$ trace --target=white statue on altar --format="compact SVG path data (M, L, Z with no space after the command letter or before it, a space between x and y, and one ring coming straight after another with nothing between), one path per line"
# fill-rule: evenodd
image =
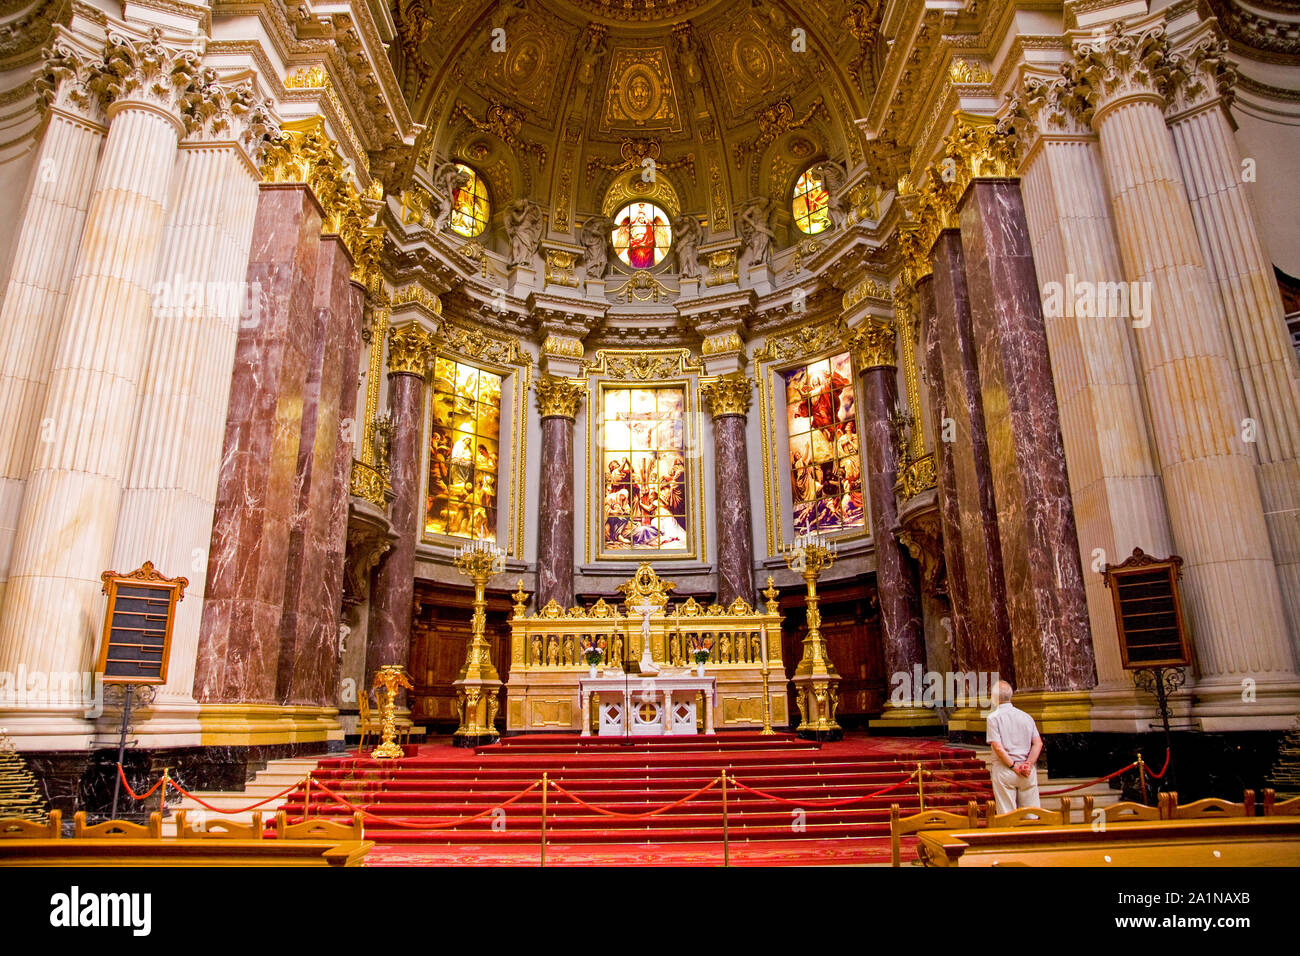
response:
M644 598L642 604L636 608L641 617L642 654L638 664L639 672L643 675L657 675L660 667L651 659L650 638L650 616L654 607Z

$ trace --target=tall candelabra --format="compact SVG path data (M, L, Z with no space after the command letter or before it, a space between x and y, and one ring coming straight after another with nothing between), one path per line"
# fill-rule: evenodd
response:
M459 725L453 737L454 745L469 747L495 742L499 736L495 727L501 681L491 659L490 646L486 638L486 584L491 577L505 570L505 552L487 541L474 541L465 545L454 554L456 568L472 580L475 588L471 637L464 664L452 686L456 688Z
M801 719L797 732L800 736L819 740L836 739L842 736L842 730L835 719L838 701L838 683L840 678L829 658L820 630L821 621L818 606L817 581L821 573L833 565L838 549L836 545L819 534L799 535L783 553L788 566L804 578L807 590L806 605L807 630L802 645L802 656L793 678L796 690L796 700Z
M370 753L373 759L389 759L404 757L404 750L396 741L395 703L399 689L413 689L403 665L398 664L381 666L376 673L374 683L381 719L381 743Z

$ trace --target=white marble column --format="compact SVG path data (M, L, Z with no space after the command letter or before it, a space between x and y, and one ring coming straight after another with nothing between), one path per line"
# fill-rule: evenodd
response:
M1143 407L1134 335L1129 319L1117 316L1080 315L1072 301L1080 282L1091 287L1124 279L1096 135L1074 115L1076 92L1066 77L1027 78L1013 100L1022 151L1021 181L1044 312L1074 506L1090 624L1098 672L1098 686L1091 696L1093 729L1134 730L1149 719L1149 703L1138 700L1131 678L1122 668L1112 595L1096 563L1121 563L1137 546L1150 554L1169 555L1173 546L1150 432Z
M1293 654L1300 660L1300 374L1285 324L1284 311L1269 255L1264 250L1240 155L1226 112L1225 96L1229 94L1233 77L1227 62L1226 43L1211 36L1202 37L1188 52L1173 56L1175 81L1171 105L1167 114L1204 259L1224 320L1248 420L1242 423L1239 437L1250 439L1258 460L1257 476L1288 624Z
M109 33L103 79L111 102L106 113L110 122L54 355L41 419L48 419L50 440L38 443L18 522L4 607L0 612L0 669L65 673L91 670L103 623L102 572L108 568L135 425L136 406L152 316L151 289L183 124L180 99L192 90L198 67L198 53L170 48L155 36L145 40ZM46 747L83 747L87 741L76 737L88 730L81 704L50 703L40 724ZM27 707L23 721L10 721L11 728L21 735L21 723L38 718L41 709Z
M12 224L14 232L12 265L3 287L3 304L0 308L0 606L3 606L14 534L33 455L47 430L41 424L51 363L88 207L107 121L97 101L86 92L87 56L64 37L54 41L38 84L39 102L46 116L37 133L36 154L20 220Z
M1207 273L1171 138L1165 123L1161 66L1165 42L1163 26L1156 25L1075 42L1078 76L1088 89L1113 206L1121 256L1127 278L1151 293L1151 321L1135 334L1175 546L1184 559L1183 605L1196 647L1197 681L1195 711L1205 729L1288 727L1300 702L1300 694L1252 457L1239 438L1241 411L1230 346L1223 333L1217 298Z
M204 126L183 143L177 161L175 199L163 237L153 287L153 312L136 413L136 425L110 564L121 570L133 569L150 559L163 575L188 577L190 584L176 611L167 684L160 688L148 718L135 729L156 745L198 744L198 707L192 693L205 586L207 560L237 334L241 324L258 321L257 290L246 289L245 276L258 194L257 152L248 152L264 131L265 112L247 87L212 87L209 99L215 110Z

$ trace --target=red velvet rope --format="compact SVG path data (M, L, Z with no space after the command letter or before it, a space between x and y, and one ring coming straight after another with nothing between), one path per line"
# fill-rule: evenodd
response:
M151 788L145 794L137 794L130 786L126 779L122 765L118 762L117 766L118 774L122 784L129 796L138 801L146 799L157 791L167 777L162 778Z
M583 807L599 814L632 820L646 819L660 814L689 802L720 783L720 776L700 789L675 802L653 810L637 814L628 814L597 807L588 803L575 795L570 793L553 780L549 782L551 787L571 800Z
M315 785L329 796L352 811L362 813L364 817L384 824L413 829L445 829L472 822L490 815L495 811L510 805L541 785L540 781L535 782L513 797L496 806L487 809L475 815L449 821L433 822L421 822L414 818L404 819L380 816L353 804L331 790L316 779Z
M194 801L204 808L218 813L237 814L251 811L275 800L288 795L302 785L302 783L296 783L284 790L246 807L238 808L221 808L215 807L187 791L174 780L168 777L167 781L173 788L186 797Z
M1167 748L1164 764L1158 773L1150 770L1149 766L1144 765L1147 774L1154 779L1160 779L1164 777L1169 767L1171 758L1171 750Z
M915 770L909 777L902 781L862 796L843 799L835 798L819 800L815 799L796 801L774 795L748 786L740 782L733 777L729 778L733 784L741 789L763 798L798 808L824 806L828 809L840 806L863 802L879 795L909 784L917 774Z

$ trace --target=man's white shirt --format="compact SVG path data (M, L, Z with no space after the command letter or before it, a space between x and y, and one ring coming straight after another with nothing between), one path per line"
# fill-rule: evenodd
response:
M989 744L1000 743L1014 764L1027 760L1034 740L1038 735L1035 723L1031 716L1013 706L1009 701L1001 704L986 720L986 738Z

